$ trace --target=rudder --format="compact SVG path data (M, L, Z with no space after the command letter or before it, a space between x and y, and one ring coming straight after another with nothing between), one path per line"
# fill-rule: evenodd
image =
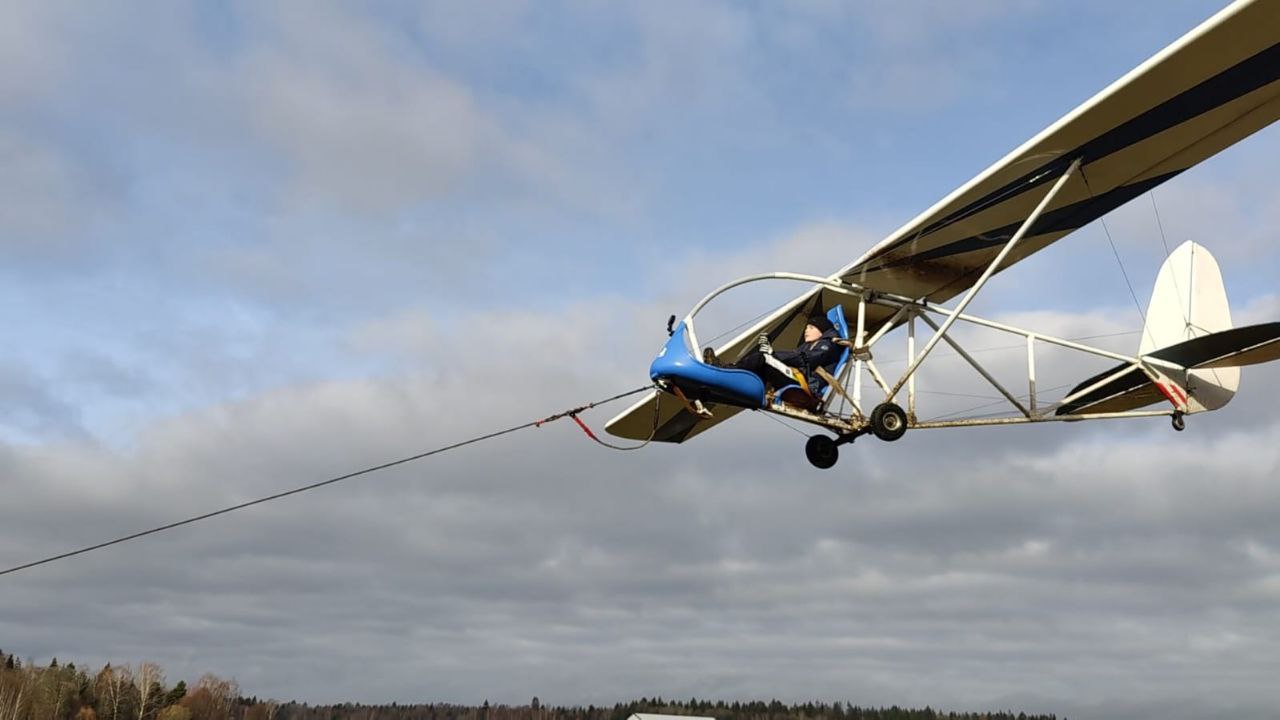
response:
M1172 346L1232 328L1229 305L1219 266L1209 251L1199 244L1188 241L1173 251L1162 265L1154 285L1140 344L1139 355L1146 357ZM1183 370L1168 370L1168 379L1184 393L1187 411L1192 413L1217 409L1226 405L1238 390L1240 372L1238 367L1217 367L1205 369Z

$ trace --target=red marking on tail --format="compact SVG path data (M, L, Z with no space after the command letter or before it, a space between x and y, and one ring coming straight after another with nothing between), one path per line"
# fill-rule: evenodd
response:
M1165 396L1176 408L1183 408L1186 404L1187 397L1180 388L1173 384L1160 382L1157 386Z

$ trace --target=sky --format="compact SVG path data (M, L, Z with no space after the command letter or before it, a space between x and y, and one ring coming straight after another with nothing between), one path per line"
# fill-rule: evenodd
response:
M644 384L666 321L718 285L750 272L831 272L1217 10L1215 0L1051 3L1040 0L809 2L161 3L81 4L19 0L0 4L0 413L0 566L7 567L512 426ZM646 696L836 701L963 710L1010 709L1087 718L1271 717L1280 695L1279 419L1270 401L1280 370L1246 367L1239 397L1175 434L1166 419L909 433L896 444L860 439L830 472L806 464L801 431L749 414L687 444L612 453L565 420L182 529L0 578L0 648L38 662L161 663L173 682L210 672L237 679L246 695L312 701L598 704ZM1194 238L1218 257L1238 325L1280 318L1276 128L1268 128L994 279L970 311L1131 353L1164 248ZM921 379L923 417L974 409L994 394L970 369L942 353ZM960 337L1011 384L1021 381L1016 337L965 331ZM1071 354L1044 352L1039 387L1068 387L1099 368ZM583 415L597 432L621 403Z

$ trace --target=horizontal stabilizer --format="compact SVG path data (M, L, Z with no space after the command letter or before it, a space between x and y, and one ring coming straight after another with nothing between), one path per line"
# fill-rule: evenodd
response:
M1143 359L1158 360L1177 365L1187 371L1237 367L1280 359L1280 321L1225 330L1194 338L1148 353ZM1088 390L1085 394L1062 405L1055 411L1058 416L1091 413L1128 412L1160 401L1167 397L1148 375L1132 364L1123 363L1079 383L1066 397ZM1192 396L1210 389L1208 385L1188 381L1187 386Z
M1093 386L1099 385L1087 393L1059 407L1054 413L1059 416L1093 413L1125 412L1143 407L1162 400L1164 396L1146 374L1130 363L1111 368L1080 383L1067 394L1068 398Z
M1149 357L1171 362L1188 369L1208 369L1245 366L1280 359L1280 321L1220 331L1192 339L1149 353Z

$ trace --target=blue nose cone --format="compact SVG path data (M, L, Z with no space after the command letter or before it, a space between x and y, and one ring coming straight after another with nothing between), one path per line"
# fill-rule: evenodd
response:
M750 408L758 408L764 405L765 386L762 379L750 371L733 368L724 368L707 365L696 358L689 343L686 324L681 322L652 363L650 369L650 378L656 382L662 381L675 385L691 399L699 399Z
M676 379L688 373L695 366L703 364L694 358L689 347L687 325L682 321L650 365L650 378L655 381L666 379Z

